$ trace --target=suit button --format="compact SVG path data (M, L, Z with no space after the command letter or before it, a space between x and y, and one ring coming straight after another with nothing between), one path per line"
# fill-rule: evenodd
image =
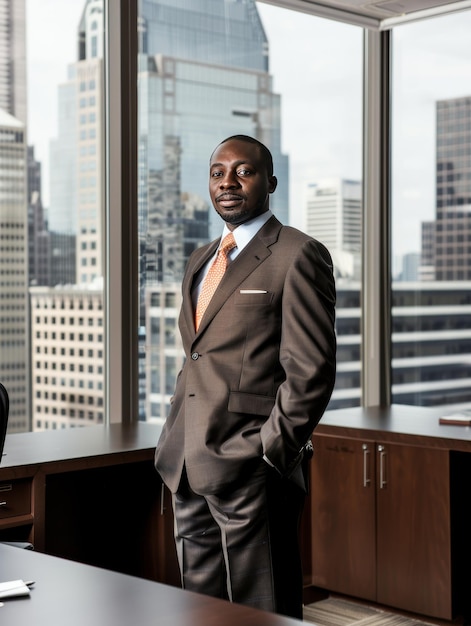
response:
M191 354L192 361L193 360L195 361L198 360L199 356L200 356L199 353L195 352Z

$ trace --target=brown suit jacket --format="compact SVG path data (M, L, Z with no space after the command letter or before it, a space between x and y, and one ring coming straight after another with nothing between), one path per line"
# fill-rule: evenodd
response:
M296 229L283 225L272 216L229 266L202 319L199 330L195 332L191 292L194 277L215 252L218 240L195 251L189 260L182 285L183 301L179 324L186 356L184 365L178 376L173 402L156 449L155 466L172 492L177 491L184 464L192 490L203 495L219 493L251 471L265 454L282 476L290 476L301 458L304 447L327 406L334 385L336 344L334 328L335 289L330 255L323 245Z

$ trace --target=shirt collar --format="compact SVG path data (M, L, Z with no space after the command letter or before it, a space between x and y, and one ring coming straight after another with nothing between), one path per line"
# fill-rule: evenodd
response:
M272 217L273 213L269 210L256 217L240 225L232 231L237 245L238 252L240 252L251 240L268 220ZM231 232L225 223L222 235L221 240L230 232Z

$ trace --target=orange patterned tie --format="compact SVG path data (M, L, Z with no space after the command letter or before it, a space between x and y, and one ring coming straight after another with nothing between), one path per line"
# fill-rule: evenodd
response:
M236 243L232 233L228 233L224 238L215 260L211 266L205 279L200 293L198 298L195 316L195 328L198 330L199 325L205 311L214 293L226 270L227 264L227 255L229 251L236 247Z

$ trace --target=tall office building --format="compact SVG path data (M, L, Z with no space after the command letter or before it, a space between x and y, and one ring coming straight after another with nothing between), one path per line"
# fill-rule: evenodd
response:
M419 268L418 269L420 280L435 280L435 221L428 221L426 222L422 222L421 227L421 252Z
M439 101L436 106L436 211L433 247L433 260L436 281L471 280L471 96ZM430 255L428 246L423 252L426 262Z
M29 285L51 285L51 237L44 218L44 209L38 192L33 192L28 203L28 231Z
M402 271L399 280L404 281L411 282L416 282L419 278L424 279L424 277L420 274L419 270L421 261L421 255L418 253L408 253L403 256L402 261Z
M145 388L143 410L147 420L159 423L163 423L168 413L177 375L183 365L184 355L180 334L178 328L178 317L182 299L180 283L168 283L153 286L146 289L146 324L145 331L147 350L145 357Z
M469 403L471 396L471 281L454 281L404 282L400 281L392 284L392 403L421 406ZM338 346L337 351L338 368L335 388L329 405L330 409L345 408L361 404L361 284L354 281L339 281L337 285L337 310L336 329Z
M77 61L68 67L68 80L59 86L58 115L58 137L51 142L51 161L49 228L54 234L75 236L76 270L75 283L85 285L103 275L104 252L103 247L104 234L103 185L104 178L103 73L103 0L87 0L77 31L79 53Z
M228 135L240 133L255 136L271 148L279 185L272 204L273 210L283 222L288 223L288 159L281 151L280 96L274 93L268 66L268 42L254 0L194 0L190 3L170 0L141 0L139 78L139 136L143 158L142 171L149 173L162 170L169 138L178 138L180 157L180 193L191 193L207 201L208 159L216 144ZM221 220L210 208L210 237L215 238L221 233ZM143 215L141 224L148 219Z
M28 255L27 240L28 234L26 188L27 175L25 134L24 123L0 109L0 380L8 390L10 398L10 407L9 430L21 432L29 429L29 340L28 317Z
M29 430L29 338L28 321L28 266L27 261L28 247L27 205L26 186L27 182L26 131L27 112L25 44L25 0L0 0L0 380L7 387L10 397L10 409L9 428L11 432Z
M362 186L360 181L332 178L309 185L307 192L306 205L306 232L326 245L332 255L336 273L338 277L359 279L361 264L361 225L362 203Z
M27 123L26 73L25 26L25 0L0 0L0 108L25 124Z
M68 67L67 80L59 86L57 138L50 143L50 207L49 211L50 287L31 287L32 328L32 353L33 429L38 430L95 424L103 422L104 380L104 317L103 313L104 219L104 196L103 55L103 0L87 0L77 29L78 59Z
M51 248L50 244L51 238L47 227L47 223L44 209L41 198L41 164L34 158L34 146L29 146L27 151L28 159L28 183L27 187L28 209L28 248L29 270L29 285L51 285Z
M33 430L57 429L104 423L104 340L102 287L101 280L85 287L74 286L57 288L35 287L30 288L33 372Z

